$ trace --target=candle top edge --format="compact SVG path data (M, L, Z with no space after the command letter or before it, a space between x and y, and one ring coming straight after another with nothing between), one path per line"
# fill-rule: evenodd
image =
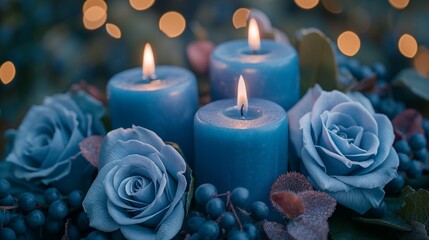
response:
M280 61L284 61L288 62L292 58L297 58L297 53L294 47L289 44L279 43L275 42L271 40L261 40L261 47L259 51L253 52L248 45L247 40L235 40L226 42L219 45L215 48L211 55L211 59L220 60L228 62L236 62L257 63L259 64L265 62L267 63Z
M235 106L236 102L236 99L224 99L209 103L199 109L195 116L195 120L202 124L210 125L222 128L231 129L251 129L269 127L280 124L287 119L286 113L280 105L268 100L257 98L249 98L249 109L258 110L261 112L254 115L257 118L247 119L241 119L238 117L231 117L226 114L228 109Z
M149 82L145 82L143 79L142 67L138 67L132 68L118 73L111 77L108 83L108 88L115 88L124 90L135 91L154 91L177 86L188 84L191 82L196 82L196 78L194 74L190 71L184 68L175 66L164 65L160 65L155 67L155 79Z

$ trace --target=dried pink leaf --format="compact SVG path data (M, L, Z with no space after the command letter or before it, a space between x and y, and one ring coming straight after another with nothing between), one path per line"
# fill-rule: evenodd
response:
M191 66L197 73L201 74L205 74L208 73L210 56L215 46L212 42L206 40L202 40L200 41L195 41L188 44L187 49L187 56L189 60Z
M305 212L305 208L304 203L299 195L295 193L287 191L283 192L280 192L272 193L270 197L274 207L280 212L284 214L287 218L292 219L297 217L301 215Z
M107 99L95 86L90 84L83 80L76 84L73 84L70 88L70 92L77 92L82 90L88 93L89 95L103 103L105 105L107 105Z
M418 133L419 134L424 134L424 130L422 126L423 119L421 113L414 109L406 109L406 110L400 113L392 120L392 124L394 129L394 131L398 138L407 140L413 135Z
M101 136L91 136L86 138L79 143L79 147L84 157L89 163L95 167L98 167L99 159L99 153L101 145L105 137Z
M288 233L285 225L275 222L274 222L267 221L262 224L262 228L269 240L286 240L293 239Z
M282 174L273 184L271 188L271 193L278 192L289 191L297 193L300 192L308 190L313 190L312 186L308 181L305 176L299 173L293 172L291 172L286 174Z

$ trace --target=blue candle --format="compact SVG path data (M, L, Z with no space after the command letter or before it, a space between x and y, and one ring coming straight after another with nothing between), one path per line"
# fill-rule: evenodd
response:
M196 78L191 72L183 68L172 66L157 66L155 71L155 67L149 44L145 46L145 53L142 75L142 68L129 69L114 76L110 79L107 86L109 110L112 129L121 127L128 128L134 125L142 126L151 130L158 134L165 141L169 141L177 143L182 149L189 164L193 166L193 119L196 112L198 104L198 96Z
M234 99L225 99L210 103L200 109L195 116L194 124L195 146L195 172L197 184L212 183L217 187L219 194L240 186L248 188L251 193L251 201L261 200L268 203L270 187L278 176L287 171L288 126L286 113L281 106L270 101L262 99L249 99L249 104L243 104L244 100L239 94L237 106Z
M300 92L299 63L296 51L290 44L279 43L269 40L259 40L259 35L256 22L251 20L249 26L249 42L242 40L231 41L220 45L214 50L211 56L210 63L211 96L213 100L235 97L235 93L231 87L235 85L240 74L246 79L246 83L249 88L248 96L267 99L276 102L286 110L290 109L299 99Z

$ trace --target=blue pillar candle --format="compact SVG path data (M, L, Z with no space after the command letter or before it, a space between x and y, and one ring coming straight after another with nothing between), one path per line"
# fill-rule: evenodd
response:
M212 100L228 98L233 98L236 94L231 87L235 85L240 75L244 77L249 90L248 94L249 98L255 97L267 99L275 102L288 111L299 99L300 93L299 63L296 51L290 44L279 43L269 40L264 40L260 41L257 29L257 24L251 20L249 26L249 43L244 40L231 41L220 45L213 51L210 61L210 71L211 93Z
M197 184L212 183L217 187L219 193L225 192L239 186L248 188L250 192L250 201L262 200L268 204L270 187L278 176L287 171L288 149L288 126L286 114L282 107L275 103L264 99L249 99L248 108L241 104L235 105L235 99L225 99L210 103L198 110L194 118L195 164L195 173Z
M110 79L107 86L108 100L112 130L121 127L128 128L135 124L151 130L158 134L165 141L169 141L177 143L182 149L189 164L193 166L193 119L197 110L198 102L198 96L196 78L191 72L183 68L172 66L157 66L155 70L152 52L149 45L146 44L143 65L143 75L142 68L130 69L117 74Z

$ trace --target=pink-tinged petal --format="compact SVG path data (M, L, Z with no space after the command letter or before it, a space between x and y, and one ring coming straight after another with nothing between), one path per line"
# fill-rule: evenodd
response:
M86 138L79 143L79 147L81 151L83 156L92 166L97 167L98 167L99 155L100 150L102 142L103 142L104 138L103 136L91 136L87 138Z
M202 41L196 41L189 43L186 50L188 58L189 61L193 70L200 74L206 74L209 70L209 64L211 52L214 50L215 46L212 42L206 40Z

